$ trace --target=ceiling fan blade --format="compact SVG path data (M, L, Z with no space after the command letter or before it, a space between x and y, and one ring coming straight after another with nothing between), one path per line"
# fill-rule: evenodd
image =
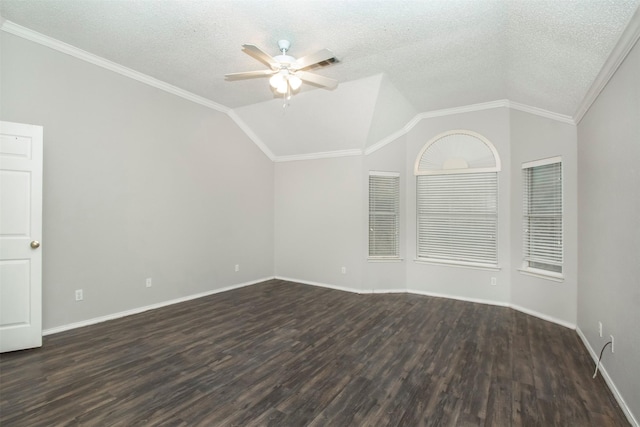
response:
M272 70L256 70L258 71L253 71L233 73L225 74L225 78L232 80L236 79L240 79L260 77L272 75L276 72Z
M334 53L328 49L324 49L313 54L297 59L294 64L290 67L295 70L299 70L321 62L326 61L335 57Z
M273 69L279 69L281 65L277 60L266 53L255 45L247 44L243 44L242 46L245 52L250 55L269 66Z
M329 88L330 89L335 89L338 85L338 81L313 73L303 71L299 71L294 74L302 80L308 82Z

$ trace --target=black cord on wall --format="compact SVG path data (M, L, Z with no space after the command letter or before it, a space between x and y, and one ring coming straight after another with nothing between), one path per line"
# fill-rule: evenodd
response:
M603 354L604 350L607 346L612 344L611 340L610 342L609 340L603 347L600 353L599 359L598 360L596 364L596 368L593 377L595 379L597 375L599 367Z

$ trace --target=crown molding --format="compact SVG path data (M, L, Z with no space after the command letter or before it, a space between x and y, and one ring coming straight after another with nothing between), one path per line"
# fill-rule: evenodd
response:
M147 75L131 69L58 40L26 28L5 19L0 28L3 31L50 48L122 75L178 96L217 111L227 113L231 110L227 107L200 96L187 91Z
M361 156L363 153L363 151L359 149L349 149L347 150L340 150L324 152L320 152L297 155L283 156L278 156L274 158L274 162L284 162L306 160L311 160L329 158L343 157L354 156Z
M596 77L576 112L574 115L574 120L577 125L582 119L603 90L634 46L640 38L640 6L639 6L622 33L614 48Z
M540 108L527 105L515 102L508 101L509 108L525 112L557 121L568 124L572 125L576 125L575 120L570 116L557 113L546 110Z
M574 120L569 116L511 101L504 99L483 103L473 104L459 107L430 111L417 114L404 127L374 144L364 150L364 154L368 155L382 148L407 133L419 122L424 119L447 116L457 114L473 112L497 108L509 108L540 116L572 125L576 124Z
M227 114L235 123L258 147L271 161L275 161L276 157L273 153L267 146L259 137L240 117L234 110L229 110Z
M457 114L479 111L496 108L505 107L509 107L509 100L498 100L489 102L476 104L452 108L436 110L420 113L413 117L404 127L369 147L365 149L364 154L367 155L371 154L409 132L417 123L424 119L447 116Z
M275 157L260 138L243 122L232 109L203 97L126 67L63 42L14 23L2 18L0 30L5 32L39 44L127 77L208 108L228 115L272 162Z
M630 20L609 57L587 93L573 118L569 116L511 101L506 99L420 113L415 116L402 128L363 150L355 149L287 156L276 156L250 127L230 108L147 75L136 71L68 44L29 29L0 17L0 30L53 49L133 79L211 109L227 114L271 161L280 162L363 155L369 155L406 134L421 120L458 114L506 107L573 125L579 123L640 37L640 6Z

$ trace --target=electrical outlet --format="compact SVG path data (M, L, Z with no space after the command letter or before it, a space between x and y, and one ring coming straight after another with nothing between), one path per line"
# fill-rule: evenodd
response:
M237 264L235 266L235 272L239 272L240 268L240 266L241 265Z
M145 284L147 288L152 286L152 278L146 278L146 280Z
M83 290L81 289L77 289L79 290L75 290L75 300L78 301L82 301L83 299Z
M341 270L342 274L346 274L346 267L342 267Z
M496 286L497 284L497 278L495 277L491 277L491 284L492 286Z
M598 323L599 329L599 335L602 339L603 335L603 327L602 322L599 321Z
M614 353L614 336L612 335L610 335L611 345L611 352Z

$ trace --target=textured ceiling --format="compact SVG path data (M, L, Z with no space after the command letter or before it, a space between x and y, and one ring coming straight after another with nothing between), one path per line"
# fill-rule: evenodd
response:
M242 43L254 43L272 55L277 55L277 40L285 38L293 42L289 54L298 58L326 47L335 53L339 62L314 71L344 83L382 74L416 112L421 112L504 99L572 117L639 4L640 0L534 0L348 1L256 0L176 1L58 0L54 1L2 0L0 10L3 18L234 109L268 101L276 102L265 78L225 82L225 73L263 69L264 65L241 51ZM304 84L301 96L323 90ZM346 96L339 88L332 92L336 99Z

